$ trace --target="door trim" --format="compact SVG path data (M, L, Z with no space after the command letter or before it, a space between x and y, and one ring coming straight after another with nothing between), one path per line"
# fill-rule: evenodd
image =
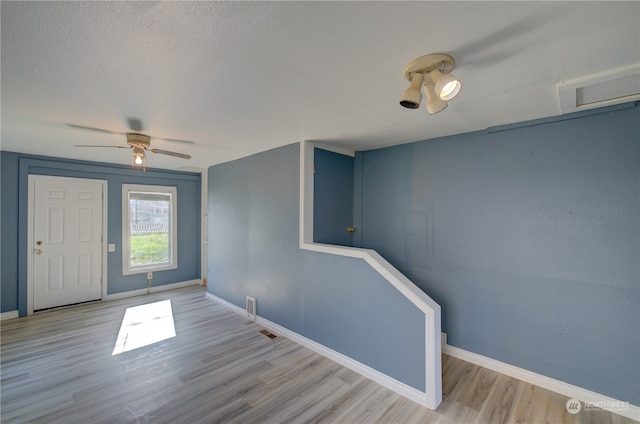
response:
M33 174L28 174L28 181L27 212L27 248L25 253L27 260L27 315L33 315L34 302L33 295L34 291L33 286L33 251L34 247L33 242L34 213L35 195L35 184L37 180L53 179L60 180L86 181L96 183L100 183L102 187L102 240L101 273L101 286L102 290L101 301L107 301L107 274L106 270L107 258L107 202L108 196L106 196L108 183L106 180L90 179L86 178L64 177Z

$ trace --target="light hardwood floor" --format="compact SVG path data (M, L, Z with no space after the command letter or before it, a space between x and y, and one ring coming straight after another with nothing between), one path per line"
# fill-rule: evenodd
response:
M566 397L448 356L443 356L443 402L437 411L430 411L355 373L283 337L271 339L260 333L263 328L206 298L201 287L193 287L104 303L89 304L1 322L1 420L2 424L17 423L271 423L628 423L633 421L605 411L583 411L571 416L565 409ZM176 336L156 344L111 356L126 308L171 298Z

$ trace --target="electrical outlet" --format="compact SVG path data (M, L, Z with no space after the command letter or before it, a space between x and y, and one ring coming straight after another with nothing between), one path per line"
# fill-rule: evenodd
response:
M153 272L148 272L147 275L147 279L149 280L153 279Z

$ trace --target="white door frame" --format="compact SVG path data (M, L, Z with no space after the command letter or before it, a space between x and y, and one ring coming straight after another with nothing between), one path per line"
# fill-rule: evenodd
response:
M55 178L59 180L88 181L102 184L102 244L101 271L102 301L107 301L107 274L106 270L107 258L107 183L109 183L105 180L69 177L63 177L43 175L29 174L28 179L27 221L27 249L25 253L27 258L27 315L33 315L34 301L33 296L34 292L33 269L34 264L33 256L34 246L33 242L35 193L35 182L39 179L46 179Z

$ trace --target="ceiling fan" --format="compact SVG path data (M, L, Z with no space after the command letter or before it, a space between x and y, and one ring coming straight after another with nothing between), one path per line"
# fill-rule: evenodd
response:
M135 118L128 118L128 122L131 132L118 132L68 123L67 126L78 129L95 131L104 133L126 135L127 146L105 145L75 145L75 147L99 147L120 148L133 149L132 163L132 167L145 169L145 151L167 155L190 160L191 156L187 154L153 148L151 148L151 136L144 134L138 132L142 130L142 125L140 120ZM183 143L193 144L193 141L156 137L152 137L161 140Z

